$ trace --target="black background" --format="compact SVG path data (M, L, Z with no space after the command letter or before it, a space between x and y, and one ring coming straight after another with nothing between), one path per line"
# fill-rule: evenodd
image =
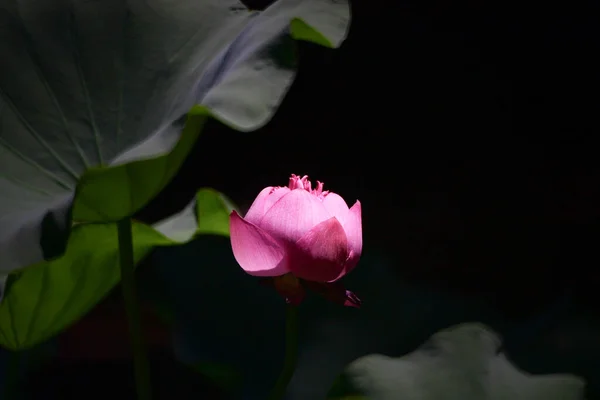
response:
M375 248L394 256L399 279L469 295L486 302L509 319L524 320L542 312L567 292L576 308L594 313L599 280L597 247L600 210L599 172L597 157L599 62L598 4L591 1L540 5L469 1L407 1L357 0L352 3L353 20L349 36L341 48L334 51L303 43L299 47L299 76L274 119L256 133L239 133L211 121L179 176L138 218L152 223L185 206L199 187L210 186L222 191L242 206L247 206L262 187L285 184L290 173L307 174L350 201L362 200L365 249ZM109 381L126 393L130 365L93 363L93 367L54 364L31 379L69 382L74 398L90 398L85 386L98 384L82 380L85 375ZM177 393L167 391L159 398L186 399L199 388L198 377L181 371L171 374ZM157 349L157 364L168 370L181 369L170 358ZM267 5L262 1L248 4L256 9Z
M529 9L491 3L463 2L409 2L357 1L352 4L353 21L349 36L340 50L331 51L302 43L300 47L300 73L280 110L266 127L255 133L236 133L215 123L209 127L189 161L170 189L143 213L143 218L153 221L186 204L196 189L190 182L219 189L241 204L250 204L260 187L285 184L290 173L307 174L352 202L356 197L363 202L365 242L397 254L400 274L462 291L492 293L499 307L515 313L533 312L565 287L575 285L582 299L600 283L594 242L600 215L599 165L597 157L599 66L596 57L600 40L593 16L600 10L593 2Z

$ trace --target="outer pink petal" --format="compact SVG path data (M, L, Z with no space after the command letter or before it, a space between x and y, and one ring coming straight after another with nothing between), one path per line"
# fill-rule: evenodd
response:
M294 243L302 237L308 231L315 226L331 217L318 198L314 195L303 189L295 189L286 194L277 201L269 210L258 224L262 229L270 233L273 237Z
M342 197L335 193L331 192L327 194L322 202L324 207L327 209L331 216L333 216L337 218L339 222L343 225L345 219L348 213L348 207L346 203Z
M348 239L349 248L359 256L361 255L363 242L362 233L362 210L360 201L357 200L355 204L350 208L342 224L343 227Z
M245 220L254 224L257 225L260 220L276 201L280 199L284 195L290 192L289 188L285 187L273 188L275 187L267 187L261 191L253 203L244 217Z
M361 256L363 244L362 231L362 224L361 205L360 201L357 201L350 209L344 221L343 226L348 240L349 256L344 268L340 275L335 280L339 279L355 268Z
M234 211L230 214L230 236L233 253L235 258L244 271L251 275L258 276L278 276L289 272L285 258L285 251L283 246L269 234L253 224L243 219Z
M347 238L342 226L336 218L332 217L316 226L308 232L293 246L288 254L289 267L293 274L303 279L318 282L327 282L332 280L339 276L343 269L349 254Z

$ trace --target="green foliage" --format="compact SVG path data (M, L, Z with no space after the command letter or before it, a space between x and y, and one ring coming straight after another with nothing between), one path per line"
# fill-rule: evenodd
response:
M222 364L203 362L191 366L191 368L200 374L211 380L225 390L231 393L235 393L242 388L243 376L236 369L226 364Z
M0 307L0 345L12 350L21 350L29 348L57 334L86 313L96 304L118 283L120 278L117 230L116 223L101 224L87 223L77 225L73 228L66 251L62 256L50 261L44 261L20 271L12 277L9 289ZM233 208L232 204L225 196L211 189L202 189L196 194L196 199L180 213L152 226L133 221L133 244L135 261L140 262L155 246L170 246L185 243L198 235L217 232L228 235L228 215Z
M119 280L115 223L141 209L169 183L187 157L208 118L214 118L240 131L252 131L267 123L281 103L296 74L296 39L310 41L333 48L344 40L349 23L349 6L342 2L280 0L263 12L250 12L236 0L189 0L148 3L144 0L87 2L77 1L67 8L61 0L24 3L0 1L0 15L10 16L11 23L0 24L0 172L0 296L0 345L15 350L26 349L56 334L93 307ZM186 211L153 227L134 221L133 236L136 263L156 247L187 243L195 234L227 234L223 198L210 191L200 191L197 203L207 207Z

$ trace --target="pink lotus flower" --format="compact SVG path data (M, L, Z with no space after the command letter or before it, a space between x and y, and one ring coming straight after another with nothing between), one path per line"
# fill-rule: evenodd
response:
M238 263L248 274L261 277L274 277L274 283L279 292L292 302L299 302L303 298L305 286L335 300L357 306L358 300L352 293L346 291L336 282L352 270L358 263L362 250L362 234L361 205L358 200L350 209L343 198L335 193L323 190L323 184L319 182L314 190L307 176L301 177L292 174L288 187L267 187L261 191L243 219L235 210L230 216L230 234L233 253Z

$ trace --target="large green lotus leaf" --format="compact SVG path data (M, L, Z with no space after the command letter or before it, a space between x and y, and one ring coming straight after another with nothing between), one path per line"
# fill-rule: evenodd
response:
M578 377L566 374L532 375L524 372L515 367L500 350L500 340L496 334L488 328L480 324L471 323L459 325L437 333L426 343L414 352L399 358L392 358L381 355L371 355L360 358L348 366L338 383L338 387L333 389L328 399L415 400L582 400L584 396L585 382Z
M137 211L159 192L174 175L191 148L207 117L211 116L241 131L251 131L266 123L278 107L296 73L295 38L335 48L343 41L349 22L349 7L345 1L317 0L280 0L262 12L250 11L236 0L0 0L0 276L60 255L66 248L72 222L114 222ZM194 105L186 128L182 134L186 114Z
M60 332L83 315L99 302L120 280L117 228L115 223L86 223L76 225L72 230L66 251L62 256L51 261L43 261L13 274L5 297L0 305L0 345L13 350L21 350L29 348ZM182 212L152 226L133 221L134 258L137 263L156 246L168 246L186 243L195 236L208 233L228 235L229 214L233 208L231 202L221 194L211 189L201 189L195 199Z

